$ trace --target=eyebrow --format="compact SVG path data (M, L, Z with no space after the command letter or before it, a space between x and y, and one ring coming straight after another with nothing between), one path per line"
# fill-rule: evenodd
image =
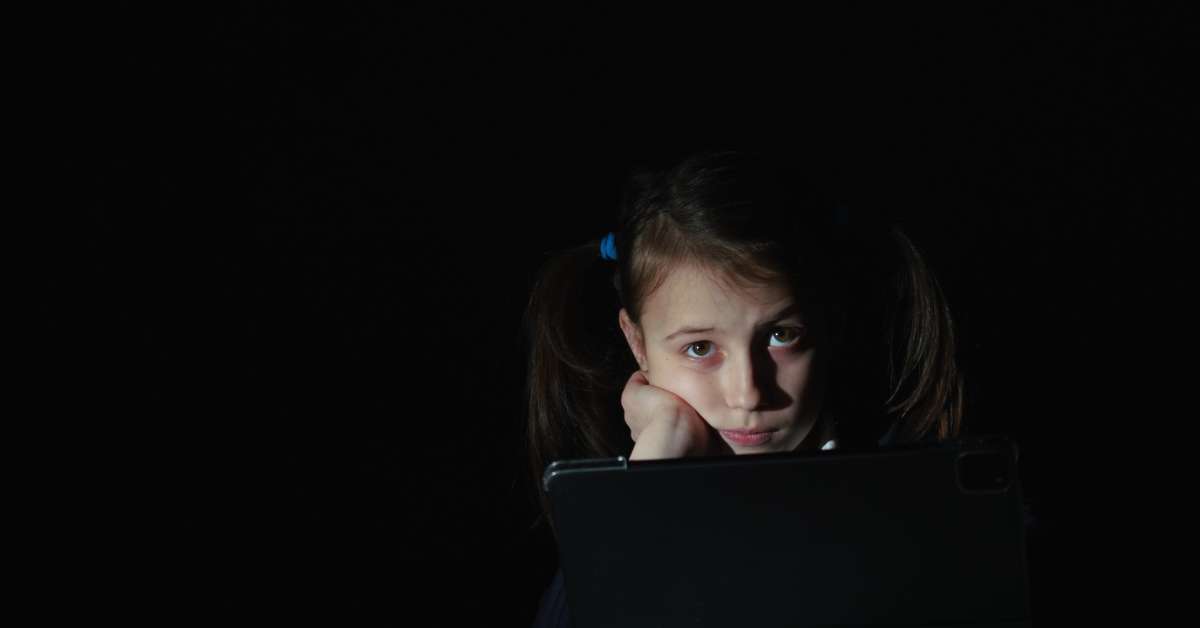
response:
M771 325L794 314L799 314L801 310L799 302L793 302L782 309L757 326L758 329ZM663 342L669 341L677 336L689 334L709 332L714 331L714 327L706 327L684 326L663 338Z

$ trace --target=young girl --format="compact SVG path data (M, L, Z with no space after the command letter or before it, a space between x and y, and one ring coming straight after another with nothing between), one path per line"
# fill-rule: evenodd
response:
M954 327L943 294L914 244L897 227L840 213L816 193L802 171L758 152L710 151L694 155L665 171L645 171L630 178L616 231L550 258L538 275L527 308L530 471L536 488L546 465L557 459L627 456L629 460L810 450L940 441L962 435L963 380L955 361ZM535 626L567 626L561 568L543 595ZM538 492L543 515L555 531L546 497Z

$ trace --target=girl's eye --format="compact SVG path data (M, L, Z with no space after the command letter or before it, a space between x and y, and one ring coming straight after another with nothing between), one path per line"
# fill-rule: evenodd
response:
M782 338L782 344L773 344L770 346L781 347L791 346L798 343L804 337L804 328L800 327L782 327L777 329L771 334L772 340ZM699 341L685 346L685 356L699 359L707 357L712 351L711 342L707 341Z
M785 338L784 345L772 345L775 346L789 346L797 343L803 336L803 328L795 327L782 327L784 328L779 328L772 334L772 338L775 338L781 335Z

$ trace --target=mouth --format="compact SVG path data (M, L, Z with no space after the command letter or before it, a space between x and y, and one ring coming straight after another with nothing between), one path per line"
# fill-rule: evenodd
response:
M772 429L767 430L759 429L758 430L751 429L747 430L720 430L719 433L728 441L734 444L746 446L757 446L765 444L770 441L778 430Z

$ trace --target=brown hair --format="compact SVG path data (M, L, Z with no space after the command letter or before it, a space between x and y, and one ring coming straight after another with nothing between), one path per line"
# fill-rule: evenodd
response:
M670 168L639 170L628 179L615 233L616 262L600 256L601 235L585 244L551 253L534 280L523 323L527 353L527 440L531 477L543 515L554 527L540 483L545 467L553 460L629 456L633 445L620 403L621 387L637 366L616 321L620 306L639 324L642 305L678 263L693 262L730 286L786 281L806 304L827 314L835 342L824 416L838 417L835 432L840 447L874 446L885 429L894 428L894 442L957 438L962 431L963 378L956 365L954 327L946 299L916 245L896 226L880 220L845 220L791 159L763 153L726 150L696 153Z

